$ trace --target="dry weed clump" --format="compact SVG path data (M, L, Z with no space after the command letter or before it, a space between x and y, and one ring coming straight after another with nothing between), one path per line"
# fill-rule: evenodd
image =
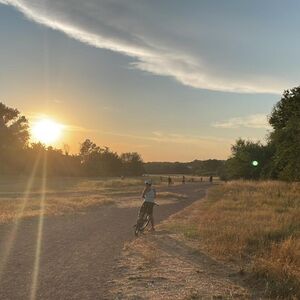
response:
M300 183L268 182L233 181L210 189L205 201L196 203L188 210L184 211L171 221L169 228L184 233L192 227L194 232L191 237L199 240L199 246L219 258L229 260L237 264L243 269L245 268L266 282L266 291L272 296L287 298L300 297Z
M299 299L300 291L300 240L291 237L280 243L272 243L271 250L259 256L255 260L253 269L258 276L265 278L266 288L270 294L285 298L289 295L295 299Z

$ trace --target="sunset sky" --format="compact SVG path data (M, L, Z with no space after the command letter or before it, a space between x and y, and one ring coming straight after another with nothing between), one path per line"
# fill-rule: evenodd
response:
M70 145L72 153L78 152L80 142L88 137L101 146L107 146L118 152L138 151L146 161L187 161L212 158L225 159L230 153L230 146L238 138L263 139L268 132L267 117L284 90L298 85L300 76L300 31L300 1L263 0L233 1L206 0L184 1L180 0L152 1L134 0L63 0L0 0L0 101L11 107L17 108L28 117L32 124L42 117L50 118L63 125L63 134L54 146Z

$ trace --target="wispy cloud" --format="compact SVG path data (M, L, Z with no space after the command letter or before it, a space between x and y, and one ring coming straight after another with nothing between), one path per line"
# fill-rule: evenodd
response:
M147 135L129 134L131 133L126 134L115 132L110 132L98 131L98 133L107 135L116 136L138 140L150 141L160 143L174 144L195 145L200 145L215 144L217 143L221 145L233 143L235 139L220 138L212 136L204 136L192 135L173 133L167 133L159 132L159 134L156 132Z
M234 74L229 77L224 69L209 56L207 49L200 45L205 44L205 40L199 39L200 34L187 38L188 35L180 34L174 26L166 27L164 20L157 20L155 10L159 11L160 4L153 10L148 8L151 2L128 0L119 1L113 0L89 0L85 1L75 0L0 0L0 3L14 6L31 20L62 32L75 39L95 47L107 49L127 55L135 60L131 65L135 68L155 74L172 77L182 84L192 87L197 88L221 91L251 93L281 93L286 84L280 80L260 74L245 76L241 79L241 74ZM205 28L198 28L196 32L201 32L204 37ZM169 7L174 7L172 2Z
M255 115L251 115L243 117L239 117L231 118L227 120L213 123L213 127L220 128L225 128L229 129L245 127L246 128L253 128L260 129L258 128L266 129L270 129L271 127L268 122L267 116L263 114L253 114Z

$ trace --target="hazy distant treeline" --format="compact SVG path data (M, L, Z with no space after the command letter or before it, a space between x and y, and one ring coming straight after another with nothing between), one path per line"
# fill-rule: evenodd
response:
M291 181L300 181L300 86L289 90L284 91L282 98L274 107L268 120L273 129L267 136L267 141L265 144L242 139L238 139L232 147L232 156L226 161L223 179L235 179L239 178L250 179L277 179Z
M20 115L20 112L16 109L11 108L0 102L0 175L25 175L29 174L42 175L45 171L47 175L58 176L137 176L144 173L143 161L140 155L136 152L124 153L120 155L106 147L100 147L88 139L82 143L78 154L72 155L65 151L51 147L47 147L40 143L29 143L30 134L28 122L25 116Z
M149 162L144 164L145 169L146 173L153 174L187 174L205 176L220 176L224 173L225 161L223 160L210 159L208 160L195 160L191 162L181 163L183 162Z

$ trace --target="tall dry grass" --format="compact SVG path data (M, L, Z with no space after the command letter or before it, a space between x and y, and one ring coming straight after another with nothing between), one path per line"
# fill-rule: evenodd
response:
M264 282L266 293L272 297L300 299L300 183L234 181L212 188L209 192L206 200L195 204L175 217L168 228L183 232L187 237L199 240L199 246L215 256L232 262L259 278L260 282Z

